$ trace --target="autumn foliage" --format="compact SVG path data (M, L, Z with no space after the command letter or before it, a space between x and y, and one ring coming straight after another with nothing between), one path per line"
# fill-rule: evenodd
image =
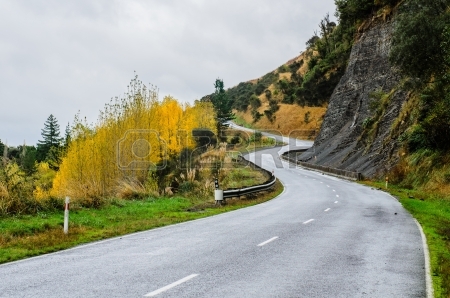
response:
M158 191L153 178L152 173L165 167L168 159L179 155L184 148L193 148L195 144L191 131L197 128L205 128L215 132L216 127L215 114L211 103L196 101L194 105L182 104L172 97L168 95L160 102L156 88L152 87L148 88L139 81L136 77L131 83L128 91L123 98L116 98L106 105L100 115L98 123L94 126L88 124L77 117L72 127L71 140L65 156L62 160L59 171L53 182L52 196L59 197L69 196L73 199L84 200L94 203L102 198L115 196L126 185L138 186L144 192Z

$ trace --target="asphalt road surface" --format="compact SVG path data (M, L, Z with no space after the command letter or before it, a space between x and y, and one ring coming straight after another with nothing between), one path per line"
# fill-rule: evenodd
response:
M394 198L380 191L315 172L296 168L278 159L278 148L257 152L256 161L269 170L274 170L275 174L284 184L285 190L279 197L263 204L203 219L134 234L0 266L0 297L266 297L426 297L425 261L420 231L412 218ZM310 146L311 142L298 142L299 146Z

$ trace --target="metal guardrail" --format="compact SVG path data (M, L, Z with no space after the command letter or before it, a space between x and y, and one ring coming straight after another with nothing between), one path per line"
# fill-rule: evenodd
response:
M238 189L232 189L224 190L223 193L223 198L228 198L237 197L257 192L264 191L271 188L275 184L276 180L276 177L270 172L247 160L246 161L250 163L255 167L265 172L270 176L269 180L262 184L257 185ZM241 155L239 158L244 159Z

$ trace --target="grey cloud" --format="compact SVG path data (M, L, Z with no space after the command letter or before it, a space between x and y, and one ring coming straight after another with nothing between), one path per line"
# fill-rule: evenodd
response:
M24 139L30 144L35 144L40 137L40 130L49 114L54 113L63 129L79 110L92 122L96 120L100 110L110 98L123 94L135 71L144 82L158 85L161 96L169 94L183 101L191 101L212 92L215 78L222 77L227 87L258 77L272 70L301 52L307 39L312 35L322 17L328 12L332 15L334 11L334 1L284 0L277 1L197 0L145 1L64 1L48 0L42 1L0 0L0 108L0 139L14 145L21 144Z

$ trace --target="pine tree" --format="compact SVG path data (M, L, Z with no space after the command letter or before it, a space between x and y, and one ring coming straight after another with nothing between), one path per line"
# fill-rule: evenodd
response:
M224 82L220 79L216 79L214 86L215 88L215 93L212 95L211 100L212 103L216 112L217 122L217 131L219 135L219 139L221 137L221 133L222 129L226 122L235 118L234 114L232 112L232 102L225 92L224 87Z
M45 123L44 122L44 127L41 131L41 133L43 140L39 140L37 146L37 161L40 162L45 160L49 157L49 153L52 148L56 148L51 151L53 151L61 146L62 140L60 136L60 128L56 118L51 114L47 119Z

